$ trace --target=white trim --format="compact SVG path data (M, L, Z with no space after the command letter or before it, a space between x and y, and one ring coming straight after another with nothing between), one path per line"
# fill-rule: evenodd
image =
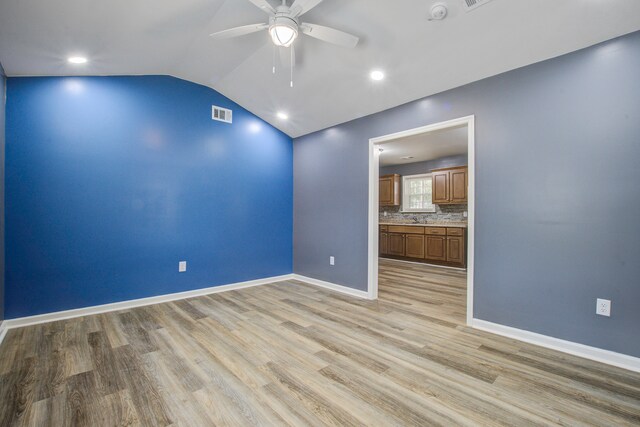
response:
M63 311L5 320L1 325L5 330L21 327L97 314L168 302L228 291L240 289L273 283L281 281L292 280L294 276L293 274L278 276L206 288L145 298L131 300Z
M341 285L312 278L296 274L294 274L293 280L298 280L306 283L312 285L320 287L345 294L355 297L359 298L370 299L368 292L351 288Z
M467 125L468 133L468 190L467 253L467 325L471 325L473 319L474 275L474 238L475 228L474 224L475 212L475 115L468 116L370 139L369 144L369 194L368 243L368 299L377 299L378 295L378 224L379 208L378 204L379 178L379 153L377 145L383 144L395 139L418 135L427 132L444 129L456 126Z
M502 325L474 318L471 325L473 328L496 334L532 344L562 352L636 372L640 372L640 358L577 343L507 326Z
M3 321L1 322L0 323L0 346L8 330L4 321Z

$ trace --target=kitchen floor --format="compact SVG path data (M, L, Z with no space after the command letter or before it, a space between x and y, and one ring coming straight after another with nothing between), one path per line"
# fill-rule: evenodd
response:
M416 301L424 304L425 314L460 325L466 325L466 287L467 275L466 270L449 268L426 264L414 263L384 258L379 258L379 298L407 304Z

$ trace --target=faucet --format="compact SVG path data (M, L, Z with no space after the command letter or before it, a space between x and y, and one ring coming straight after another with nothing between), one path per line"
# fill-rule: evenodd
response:
M419 223L418 217L417 216L413 216L413 220L415 224Z

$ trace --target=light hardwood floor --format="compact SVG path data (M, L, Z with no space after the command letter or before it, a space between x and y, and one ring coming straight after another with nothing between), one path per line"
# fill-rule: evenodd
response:
M611 426L640 424L640 375L571 356L470 329L463 325L465 309L465 280L463 272L382 259L379 302L364 301L295 282L287 282L158 305L10 330L0 349L0 425L65 426L170 425L193 426L226 425L485 425L592 425Z

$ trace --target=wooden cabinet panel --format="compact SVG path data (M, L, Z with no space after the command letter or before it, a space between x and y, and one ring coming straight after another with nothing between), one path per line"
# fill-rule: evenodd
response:
M379 204L382 206L400 206L400 175L394 174L392 175L387 175L380 177L379 182Z
M435 204L441 204L449 202L449 171L438 171L432 173L432 202Z
M404 243L405 239L405 235L403 234L392 233L388 233L388 255L403 256L405 255L405 247Z
M400 226L392 225L394 226L389 226L388 232L389 231L390 232L408 234L424 234L424 227L416 226Z
M467 203L468 181L468 177L467 168L462 169L458 169L450 171L450 203L455 204L460 204Z
M449 236L447 239L447 262L456 263L454 264L464 265L464 260L465 256L464 251L464 237Z
M379 235L379 253L383 255L387 255L389 253L388 250L388 233L382 231Z
M425 259L425 236L423 235L410 234L405 236L405 256L413 258Z
M432 173L432 200L434 204L463 204L468 202L468 166L461 167L433 170Z
M425 230L425 234L430 235L439 235L443 236L446 235L446 228L438 227L426 227Z
M449 227L445 230L447 230L447 235L450 236L464 236L464 228L449 228Z
M440 236L427 235L425 238L425 258L429 260L433 260L446 261L447 256L446 249L446 237Z

